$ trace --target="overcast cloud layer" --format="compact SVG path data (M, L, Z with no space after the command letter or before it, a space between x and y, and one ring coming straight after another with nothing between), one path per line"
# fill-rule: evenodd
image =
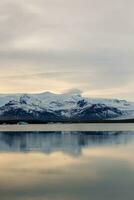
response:
M72 88L77 88L83 91L84 95L90 96L103 97L124 98L134 100L134 21L134 11L133 13L134 4L134 0L46 0L1 0L0 3L0 93L25 92L39 92L48 90L59 93Z

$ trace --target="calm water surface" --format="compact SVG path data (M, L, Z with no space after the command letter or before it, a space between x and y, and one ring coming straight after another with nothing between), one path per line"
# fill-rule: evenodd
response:
M68 131L50 132L0 132L0 200L133 200L134 198L134 131L97 131L99 132L91 131L72 132Z
M16 131L20 132L21 131L28 131L26 132L33 131L134 131L134 123L87 123L83 124L79 123L75 124L76 123L71 124L55 123L51 124L37 124L19 125L0 125L0 131L9 131L11 132Z

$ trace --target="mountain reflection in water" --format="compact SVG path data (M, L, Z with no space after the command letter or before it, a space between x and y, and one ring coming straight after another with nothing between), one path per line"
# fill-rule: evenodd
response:
M134 139L134 135L130 132L11 132L0 132L0 151L7 152L9 151L14 152L21 152L38 151L43 152L47 154L59 151L74 155L80 155L82 151L83 148L93 146L110 145L114 145L125 144L129 142L133 139Z
M134 147L134 132L9 132L0 132L0 200L134 200L134 161L133 157Z

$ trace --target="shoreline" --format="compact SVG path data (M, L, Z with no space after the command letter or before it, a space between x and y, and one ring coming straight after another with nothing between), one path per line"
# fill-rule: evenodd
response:
M93 123L98 124L105 124L109 123L110 124L115 123L113 124L120 123L134 123L134 119L113 119L109 120L111 119L105 120L82 120L84 121L80 120L82 121L77 120L63 121L47 121L33 120L29 120L21 119L19 120L0 120L0 125L15 125L23 123L32 124L57 124L61 123L59 124L95 124Z

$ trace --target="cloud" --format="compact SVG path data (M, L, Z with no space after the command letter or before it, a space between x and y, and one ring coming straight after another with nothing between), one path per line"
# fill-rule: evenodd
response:
M0 71L1 77L7 77L0 80L0 92L23 92L27 91L31 92L47 90L51 90L57 92L73 88L78 88L86 94L94 94L98 96L108 96L107 90L112 91L109 97L119 97L134 99L132 92L129 88L134 85L133 78L134 75L133 42L134 27L133 20L134 15L133 10L134 2L125 0L112 1L108 0L77 0L71 1L55 0L1 0L0 4ZM124 87L128 90L126 96L126 91L122 92ZM117 92L117 87L121 92Z

